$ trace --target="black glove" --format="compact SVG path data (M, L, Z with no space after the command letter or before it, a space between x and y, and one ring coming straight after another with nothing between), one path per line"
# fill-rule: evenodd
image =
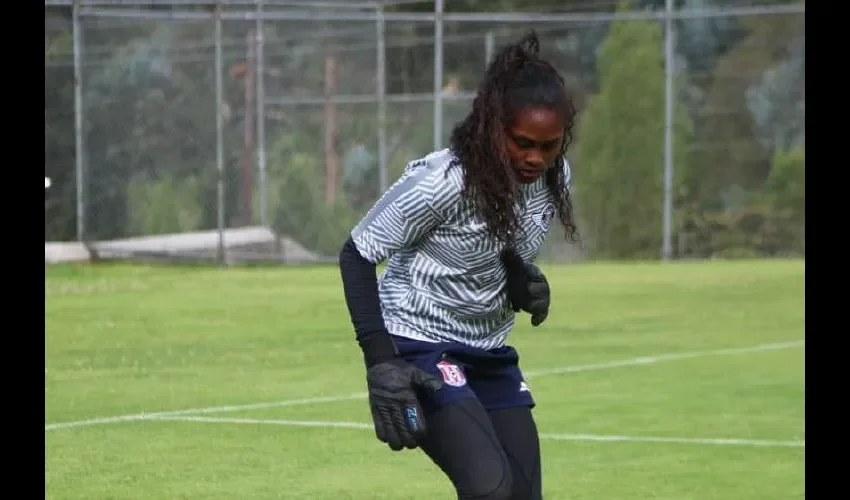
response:
M367 384L370 408L377 438L395 451L405 448L414 449L417 445L417 441L425 435L426 427L423 412L416 395L415 389L423 389L433 394L444 386L442 380L397 357L392 357L376 360L372 355L375 349L371 350L361 342L367 361ZM390 339L381 337L376 341L383 343Z
M405 447L411 449L415 448L419 439L425 435L426 427L421 406L416 396L415 389L422 388L432 393L443 387L443 381L400 359L395 359L376 364L367 370L367 385L371 412L377 437L381 441L387 443L392 450L397 451Z
M507 292L514 311L522 310L531 314L531 325L537 327L547 318L550 304L550 289L547 279L540 269L533 264L525 263L513 248L506 248L501 254L501 259L506 269L507 275Z

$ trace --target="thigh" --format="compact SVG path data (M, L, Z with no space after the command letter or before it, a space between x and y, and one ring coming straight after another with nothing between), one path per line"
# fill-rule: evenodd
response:
M512 500L542 500L542 480L540 450L538 430L531 411L530 407L514 407L490 411L489 416L496 434L504 451L510 465L512 472L513 493Z
M420 444L421 448L448 477L455 487L459 500L510 500L512 496L512 475L511 467L486 410L477 399L468 398L455 401L426 414L426 436Z

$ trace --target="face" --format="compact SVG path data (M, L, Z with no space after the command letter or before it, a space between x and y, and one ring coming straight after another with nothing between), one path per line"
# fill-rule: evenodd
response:
M532 183L542 175L548 167L552 166L560 150L563 139L563 119L559 112L549 107L531 107L522 109L516 113L513 123L507 130L506 150L521 183Z

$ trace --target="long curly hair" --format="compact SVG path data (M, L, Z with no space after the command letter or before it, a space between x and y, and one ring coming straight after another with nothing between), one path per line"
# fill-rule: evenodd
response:
M519 182L506 150L507 129L518 111L526 107L547 106L559 111L564 121L563 140L554 165L545 171L545 183L555 202L558 215L568 239L576 241L578 237L570 194L561 166L568 147L572 141L576 112L561 76L551 63L540 57L540 44L536 32L530 31L516 43L505 46L495 54L478 89L470 113L451 131L450 148L464 171L464 193L482 217L491 235L502 242L513 243L519 224L513 207L519 199Z

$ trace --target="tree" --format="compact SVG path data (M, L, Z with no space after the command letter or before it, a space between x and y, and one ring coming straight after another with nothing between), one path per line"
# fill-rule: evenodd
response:
M805 256L805 146L801 145L791 150L780 150L775 153L771 170L766 183L765 190L772 207L772 217L780 237L781 245L777 245L780 252Z
M741 23L746 29L746 37L717 61L704 104L700 112L702 118L699 133L699 161L695 164L694 177L690 183L702 204L707 207L720 200L722 193L737 185L747 191L760 189L770 170L773 143L758 140L767 135L784 135L784 132L764 124L775 118L782 118L765 100L775 100L775 104L794 107L794 103L790 97L795 92L782 89L770 94L772 83L782 83L781 87L792 89L799 88L781 67L776 79L765 73L784 60L790 45L804 29L803 17L798 15L754 16L741 19ZM781 94L789 94L789 98L779 101ZM799 61L790 60L792 68Z
M71 16L70 8L45 7L45 176L51 178L52 187L45 191L45 241L61 241L73 240L76 236L76 198L74 128L74 80L73 67L70 63L72 56Z
M612 24L608 35L602 45L598 60L600 91L592 97L582 117L577 140L577 160L575 164L574 184L577 212L593 258L650 258L658 255L662 238L664 139L664 68L661 24L649 21L620 21ZM676 184L681 185L681 172L686 166L685 150L691 133L689 120L683 106L678 106L674 134ZM623 1L618 10L631 10L631 2Z
M790 42L789 56L774 68L766 71L762 76L761 81L747 90L746 96L749 109L753 116L758 140L763 146L772 150L784 150L797 147L804 143L805 137L805 37L804 33Z

